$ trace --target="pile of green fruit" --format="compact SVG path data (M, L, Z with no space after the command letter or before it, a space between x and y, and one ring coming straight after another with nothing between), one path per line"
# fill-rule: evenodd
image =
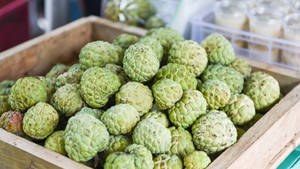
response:
M0 126L8 131L43 144L46 148L66 156L74 160L96 168L113 169L121 168L134 169L174 169L203 169L209 165L212 157L236 143L239 137L258 120L267 111L280 99L280 87L276 79L264 72L252 72L251 68L246 61L235 57L234 50L230 42L220 34L212 34L200 43L185 39L175 31L169 28L159 28L150 30L145 36L139 38L133 35L123 34L118 37L111 43L100 41L89 42L81 50L79 56L79 63L71 66L60 64L55 65L45 76L29 77L20 78L16 81L3 81L0 85L0 111L1 115Z
M156 11L154 7L151 3L150 0L110 0L107 4L105 11L105 16L106 18L116 22L120 22L128 24L128 25L139 26L149 29L155 28L164 27L165 25L164 21L156 16L155 15Z

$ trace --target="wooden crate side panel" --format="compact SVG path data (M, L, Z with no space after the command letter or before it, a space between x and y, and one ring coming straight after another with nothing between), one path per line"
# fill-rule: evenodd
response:
M299 113L300 105L300 85L298 85L285 97L277 104L265 115L254 126L248 130L236 144L228 149L219 156L208 168L209 169L221 168L234 169L241 168L245 169L262 168L268 168L270 162L295 136L300 130L300 117ZM277 132L280 130L281 132Z
M101 40L105 41L112 42L114 38L123 33L127 33L139 36L146 34L147 30L141 28L130 26L123 24L114 22L104 19L92 16L88 18L90 19L90 20L93 24L93 40Z
M58 169L62 168L75 169L91 169L83 165L75 162L71 160L66 157L46 149L23 138L19 137L7 132L0 128L0 151L1 149L0 158L0 169L19 169L23 168L30 169Z
M23 44L13 48L0 54L0 81L7 79L16 79L24 76L35 75L40 75L47 72L54 64L59 63L66 63L71 61L77 59L80 48L86 44L87 42L91 41L91 22L87 19L81 19L73 23L69 24L50 33L36 38Z

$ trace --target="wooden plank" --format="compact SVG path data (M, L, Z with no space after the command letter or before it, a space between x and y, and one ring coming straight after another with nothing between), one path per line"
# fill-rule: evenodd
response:
M25 76L33 75L42 74L46 72L55 64L60 62L63 63L69 62L73 60L78 57L78 54L81 47L91 40L91 22L87 19L81 19L73 23L67 25L45 35L36 38L20 45L10 49L0 54L0 81L7 79L16 79Z
M115 38L122 33L127 33L139 36L146 34L147 30L141 28L130 26L120 23L113 22L105 19L100 18L93 16L89 17L89 19L93 24L93 40L101 40L105 41L112 42L114 38Z
M210 169L217 169L222 168L231 169L244 168L242 169L264 168L268 168L270 162L289 142L300 130L300 117L299 113L300 105L300 85L298 85L286 96L277 104L265 115L254 126L248 130L238 142L224 152L207 168Z
M7 132L0 128L0 151L1 149L0 158L0 169L23 169L21 168L28 169L58 169L62 168L75 169L91 169L84 165L71 160L66 157L59 154L46 149L39 145L33 143L23 138L19 137Z

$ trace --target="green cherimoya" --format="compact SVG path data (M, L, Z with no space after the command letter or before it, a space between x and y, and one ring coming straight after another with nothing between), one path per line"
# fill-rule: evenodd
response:
M246 95L242 94L238 94L240 95L236 95L232 96L229 102L229 104L224 107L223 110L225 112L235 125L242 125L250 121L255 115L255 109L253 101Z
M115 98L116 104L121 104L119 103L128 104L132 105L139 113L141 117L143 115L146 113L152 108L153 103L153 99L152 92L149 88L149 87L138 82L128 82L120 88L119 92L115 95Z
M94 109L87 107L83 107L80 111L76 113L76 115L83 114L88 114L93 116L98 119L100 119L103 113L103 111L99 109Z
M0 128L2 128L9 132L13 133L17 135L23 135L22 123L24 115L20 112L16 111L9 111L4 113L3 113L0 118Z
M115 64L108 64L104 67L109 70L117 75L118 75L118 76L120 80L121 84L124 84L129 81L129 80L123 69L124 68L120 66Z
M201 151L194 151L194 152L190 154L186 157L184 159L184 165L186 169L203 169L207 168L207 167L211 162L210 158L209 157L205 152Z
M80 114L74 116L70 118L66 127L64 135L65 141L65 149L69 157L74 160L80 162L85 162L93 158L97 153L102 151L106 149L109 143L109 134L104 124L99 120L90 115L86 114Z
M65 131L60 130L61 131L57 131L52 134L47 138L45 142L44 147L52 151L59 153L63 155L67 155L66 151L65 150L64 132Z
M213 33L205 38L201 43L201 46L205 48L206 52L207 52L208 58L209 63L227 65L231 63L235 60L235 55L233 47L231 43L223 36L217 33Z
M107 4L105 12L106 19L107 18L113 21L122 22L127 24L136 26L141 25L141 21L145 21L150 17L155 14L155 9L149 0L129 0L131 1L125 0L112 0Z
M7 80L3 80L5 81L0 82L0 95L9 95L12 87L15 83L15 81Z
M138 42L138 44L142 44L147 46L151 48L154 52L156 56L159 60L161 62L163 58L164 51L162 46L160 42L160 41L155 38L149 37L145 37L141 38Z
M139 113L137 111L134 107L128 104L119 104L110 108L106 111L105 111L101 117L101 121L105 124L110 134L118 135L121 134L126 134L130 132L135 126L140 119Z
M143 145L147 148L154 154L156 154L165 153L169 151L171 146L171 133L169 129L168 129L160 123L155 120L150 118L146 118L138 123L136 127L133 132L132 138L134 143Z
M194 89L196 89L197 85L197 81L195 75L188 71L188 70L185 66L178 64L173 63L169 63L161 68L159 70L155 77L155 81L157 81L163 79L170 79L180 84L183 90Z
M36 78L40 80L43 84L47 91L47 96L48 100L51 98L56 89L56 85L55 84L56 80L53 78L49 78L42 76L37 76Z
M251 119L253 120L251 120L247 123L242 126L243 129L248 130L250 128L258 121L263 117L263 114L257 113L256 113L254 117Z
M0 116L4 113L12 109L8 101L8 96L4 95L0 95Z
M54 79L56 78L61 74L68 71L69 68L70 67L63 64L59 64L61 63L57 64L54 66L52 68L46 75L45 77L48 78L54 78Z
M158 70L160 65L158 58L155 54L155 53L152 49L152 48L142 44L134 44L136 45L131 45L125 52L123 62L123 68L128 77L132 80L140 82L145 82L150 80L154 77Z
M152 87L153 95L155 99L155 103L158 109L163 110L165 110L175 105L175 103L181 99L183 92L183 91L179 83L172 81L174 80L168 79L163 79L156 82L155 83Z
M79 84L81 79L81 77L84 71L81 65L82 64L75 64L71 66L68 71L58 76L56 80L56 86L59 87L60 87L66 84Z
M235 143L237 139L237 133L236 129L234 125L224 112L215 110L211 110L210 112L202 116L193 124L192 129L193 141L197 149L204 151L209 154L212 154L221 151Z
M178 127L188 128L188 127L192 125L197 118L201 115L206 113L207 103L201 92L200 92L196 90L186 90L188 91L184 91L183 95L180 101L178 102L172 107L168 110L169 118L172 123L173 124Z
M55 108L57 110L62 114L68 117L73 115L81 109L84 103L84 102L81 97L78 89L76 86L69 84L67 84L57 89L53 96L51 100L51 103Z
M20 78L13 86L11 90L11 92L9 96L9 102L12 108L12 109L17 110L24 111L33 106L37 103L40 102L46 102L47 100L47 89L46 89L41 81L35 78L31 77L23 77L25 78Z
M184 39L179 33L171 28L167 27L162 27L164 28L156 28L152 29L147 32L146 36L149 36L155 38L159 40L164 49L164 54L166 55L168 54L170 49L173 44L179 42L179 41L183 41Z
M124 51L131 45L136 44L134 43L138 42L139 38L137 36L125 33L124 33L120 35L114 39L112 43L115 45L116 45L120 46L123 50Z
M206 80L201 86L200 90L203 94L208 104L208 107L211 109L217 109L221 108L225 106L229 103L231 96L230 88L229 88L225 82L217 80Z
M169 125L169 121L168 118L166 114L158 111L152 111L147 113L142 117L142 121L143 120L147 118L150 118L155 120L160 123L166 127L170 126Z
M124 152L127 146L128 146L133 143L132 142L131 137L123 135L116 135L118 136L111 135L109 140L109 144L107 148L102 152L102 154L104 157L105 158L110 154L116 152Z
M108 101L109 97L119 90L118 89L121 85L121 83L117 75L108 70L104 68L94 67L92 67L85 71L82 76L80 84L80 92L82 97L88 105L92 107L93 108L100 108L104 106Z
M174 43L171 48L169 52L168 63L176 63L181 64L187 67L188 70L197 76L198 76L203 72L207 65L208 61L206 52L204 48L196 42L191 40L187 40L176 43Z
M275 78L268 74L263 72L253 72L248 79L245 84L244 93L250 97L253 101L255 106L255 109L260 112L264 112L271 108L279 99L280 97L280 87L278 82Z
M181 160L178 156L174 155L163 154L159 155L153 159L154 163L154 169L183 169L183 165Z
M150 29L163 27L165 26L165 22L161 19L155 16L153 16L149 18L146 23L145 26L146 29Z
M251 67L246 60L239 58L236 59L228 66L234 68L235 70L239 72L246 78L250 76L252 69Z
M107 42L99 41L95 41L87 44L81 49L79 56L79 62L85 70L86 69L96 66L102 67L109 63L113 63L118 64L116 63L121 63L122 59L122 48L118 46L111 44Z
M188 131L181 127L177 128L176 127L172 127L168 129L171 131L172 139L172 143L170 151L171 153L177 155L182 158L186 157L187 155L195 151L195 148L193 143L192 136Z
M223 66L219 64L215 65L209 65L206 70L205 70L201 76L201 78L204 82L205 81L209 79L213 79L223 81L230 87L231 93L234 94L241 93L243 89L244 83L244 79L243 75L234 69L226 66Z
M35 139L40 139L38 140L44 139L52 133L57 126L59 120L59 116L56 110L50 105L46 103L40 102L39 103L32 107L26 112L24 117L23 120L23 130L25 134Z
M149 169L153 169L154 165L152 158L152 155L150 151L142 145L132 144L125 149L125 152L118 152L112 153L107 157L104 165L104 169Z

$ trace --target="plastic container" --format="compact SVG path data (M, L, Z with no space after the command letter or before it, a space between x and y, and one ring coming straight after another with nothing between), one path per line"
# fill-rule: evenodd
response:
M25 41L29 39L29 29L28 8L28 1L26 0L15 0L11 2L0 8L0 51L7 49Z
M197 14L193 17L192 17L190 21L191 25L191 39L200 43L205 37L212 33L217 32L222 34L229 39L232 43L235 49L236 55L247 57L252 59L261 61L267 63L300 71L300 65L288 65L283 62L282 59L278 59L274 60L273 57L281 58L281 52L290 52L296 55L300 55L300 44L290 41L282 39L265 36L252 33L245 30L241 31L223 27L216 24L214 20L215 16L213 8L206 11L202 11ZM238 46L236 42L240 42L241 40L249 45L258 45L262 46L267 50L262 52L260 51L252 51L247 47L242 47ZM282 57L288 57L287 55Z

